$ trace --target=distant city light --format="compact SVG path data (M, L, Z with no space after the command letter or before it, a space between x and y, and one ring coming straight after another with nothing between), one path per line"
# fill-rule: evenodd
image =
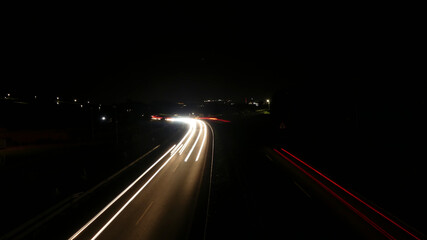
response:
M88 104L90 104L90 101L87 101Z
M81 103L80 107L83 108L83 105Z
M9 98L11 94L9 93L7 95Z
M57 100L59 100L59 97L56 97Z
M77 99L74 99L74 102L77 102Z
M104 117L103 115L101 118L102 121L105 121L106 119L105 115Z
M270 103L270 99L266 99L266 102L269 103Z
M34 96L35 99L37 99L37 96Z

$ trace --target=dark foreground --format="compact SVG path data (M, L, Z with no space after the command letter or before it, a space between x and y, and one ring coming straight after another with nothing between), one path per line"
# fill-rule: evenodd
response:
M249 117L230 116L230 123L211 121L212 133L214 159L212 164L199 165L196 179L186 174L187 168L178 161L164 169L164 181L150 183L147 189L152 200L146 202L148 195L141 197L140 214L129 212L128 216L133 216L138 224L142 222L138 216L156 219L150 212L170 213L170 217L160 221L146 221L147 226L154 226L158 231L154 236L169 236L173 232L179 232L181 237L191 239L274 239L278 238L303 239L388 239L377 231L337 201L329 199L316 184L309 183L277 154L273 150L284 148L302 159L389 217L411 233L422 238L422 227L426 223L421 217L426 211L424 204L425 200L418 189L422 189L423 181L410 181L422 177L412 171L413 165L402 165L396 166L394 160L385 166L386 160L379 160L372 162L370 169L365 167L368 160L372 160L373 155L360 161L349 153L354 146L336 145L342 147L333 155L326 145L338 142L327 140L314 145L312 141L307 141L293 133L283 132L275 128L275 122L271 115L256 115ZM140 163L127 170L113 181L82 200L77 202L65 211L33 233L25 236L29 239L68 238L96 214L167 150L168 146L179 140L185 132L181 126L179 134L167 139ZM136 232L130 239L137 239L143 235L142 228L133 232L134 224L122 224L115 227L115 234ZM191 182L195 179L200 192L190 197L184 193L186 189L182 182ZM184 207L174 210L154 204L159 198L175 204L181 202ZM173 212L184 210L191 209L185 221L174 222ZM111 237L106 230L104 237ZM179 177L180 181L173 181L174 177ZM375 170L377 175L369 175ZM400 176L397 180L391 176ZM163 231L159 228L174 231ZM178 129L168 129L173 132Z

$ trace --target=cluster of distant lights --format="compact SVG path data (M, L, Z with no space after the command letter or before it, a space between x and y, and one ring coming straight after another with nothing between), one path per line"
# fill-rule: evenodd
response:
M74 98L72 102L76 104L81 103L80 106L82 109L84 106L83 102L87 103L88 104L92 103L89 101L91 100L84 101L80 101L76 98ZM56 104L59 105L60 105L61 101L61 99L58 95L56 98ZM5 97L4 95L4 99L10 99L11 97L11 93L7 93ZM99 104L98 108L100 111L101 107L101 104ZM36 100L37 99L37 95L34 95L34 99Z
M231 100L226 99L228 100L222 99L208 99L204 100L205 104L207 102L231 102Z
M230 103L233 105L234 104L231 100L227 99L206 99L202 101L205 103L213 103L217 102ZM250 105L254 105L259 106L262 101L254 101L252 97L251 100L247 103ZM266 99L265 102L268 104L270 104L270 99Z

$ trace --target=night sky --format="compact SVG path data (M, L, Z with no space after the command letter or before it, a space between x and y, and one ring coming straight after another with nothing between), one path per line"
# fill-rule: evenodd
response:
M419 91L419 83L413 82L414 71L420 64L413 60L417 54L416 50L417 33L397 19L371 18L367 22L366 15L343 18L347 14L319 19L308 19L303 16L291 17L280 11L247 10L231 6L220 12L203 7L190 13L161 9L152 14L149 8L138 14L122 12L104 12L99 15L89 11L81 14L60 12L43 14L39 12L17 12L4 23L4 41L2 45L3 71L2 92L16 92L32 95L57 95L88 99L104 103L112 103L130 100L146 102L159 101L197 101L209 98L225 98L241 101L250 97L262 99L271 97L277 90L294 86L331 93L331 88L354 92L375 92L382 89Z

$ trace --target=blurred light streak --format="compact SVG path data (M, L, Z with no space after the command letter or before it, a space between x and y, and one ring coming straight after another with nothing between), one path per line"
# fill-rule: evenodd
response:
M204 122L189 118L171 118L167 121L181 121L191 125L185 136L181 139L179 143L174 145L131 184L123 191L116 197L95 216L72 236L68 239L71 240L77 238L80 234L119 199L155 166L170 153L171 153L169 157L163 164L144 184L112 217L104 225L91 239L93 240L99 237L99 236L114 220L136 197L157 175L170 161L179 151L181 154L194 136L198 123L200 126L200 131L196 140L186 159L190 156L196 145L201 136L202 126L203 126L204 135L201 148L203 148L206 138L206 125ZM197 157L196 162L200 155L201 150L200 150ZM185 141L185 144L181 144Z
M206 137L207 133L207 130L206 123L202 122L203 123L203 127L204 133L202 144L200 148L196 158L195 161L198 161L199 158L202 150L204 146L207 136Z
M160 120L163 118L161 117L156 115L152 115L151 118L153 120Z
M282 154L278 150L274 149L277 153L287 160L293 165L298 168L298 169L309 177L317 183L328 192L345 205L349 208L355 213L363 219L369 224L384 235L386 237L389 239L395 239L395 238L371 220L364 214L362 213L349 203L332 190L325 185L317 179L312 175L299 166L294 162L287 157Z
M341 186L308 164L282 148L281 149L282 151L288 154L315 172L346 193L379 215L387 220L391 223L411 236L416 239L420 239L408 230L403 227L382 213L370 205ZM310 175L295 163L278 151L278 150L274 149L276 152L296 166L307 174ZM320 184L327 188L326 186L319 182L319 184ZM314 179L314 178L311 174L310 176ZM329 191L333 191L329 189L328 187ZM348 205L350 204L346 202ZM317 179L314 180L318 181Z
M231 121L223 119L221 119L214 117L201 117L198 119L206 120L210 120L224 122L228 123L231 122Z
M196 130L196 123L193 119L193 121L191 121L191 135L190 135L185 143L179 152L179 155L182 155L183 152L193 137Z
M192 132L191 124L190 127L186 134L176 146L176 147L171 153L171 154L175 154L175 152L176 152L183 146L182 142L184 142L188 135ZM171 118L167 120L170 121L180 121L189 124L191 123L190 119L186 118Z
M114 216L110 218L110 219L91 239L91 240L95 240L111 223L135 198L154 178L169 162L175 155L174 153L173 155L171 155L159 169L150 177L147 181L131 198L119 209ZM172 147L169 151L172 149L173 149ZM166 152L165 156L167 154Z
M197 121L200 126L199 129L199 133L191 149L190 148L190 152L187 155L184 161L185 162L187 162L188 158L189 158L198 142L202 132L202 128L203 126L201 121L194 120Z
M115 198L105 207L94 217L80 229L72 236L68 239L70 240L74 239L83 231L94 221L101 215L112 205L122 196L132 187L144 176L155 166L177 145L174 145L163 155L153 164L141 175L131 184Z

